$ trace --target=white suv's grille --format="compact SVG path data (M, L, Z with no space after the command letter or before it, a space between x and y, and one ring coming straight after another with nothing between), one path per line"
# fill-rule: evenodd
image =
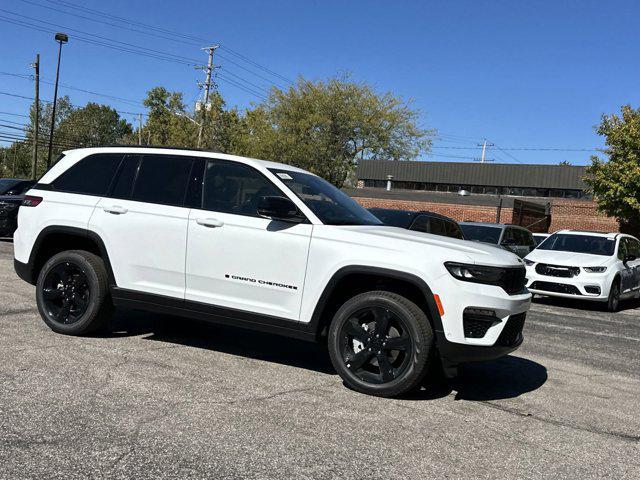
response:
M568 278L574 277L579 275L580 271L579 267L562 266L539 263L535 269L538 274L548 276Z

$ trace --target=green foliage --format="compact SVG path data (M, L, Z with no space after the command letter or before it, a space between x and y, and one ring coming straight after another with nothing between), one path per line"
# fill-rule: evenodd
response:
M412 109L409 104L389 93L379 95L368 84L351 82L346 79L333 79L315 82L299 79L298 84L286 90L273 89L267 102L246 113L247 137L242 145L245 149L242 153L252 156L291 164L304 168L325 178L338 186L342 186L355 167L359 159L405 160L412 159L429 148L433 131L417 127L418 112Z
M622 106L621 115L603 115L601 124L597 128L597 133L605 137L606 148L604 152L609 158L607 162L596 156L591 157L592 163L587 169L587 176L584 180L590 187L598 204L599 209L608 215L615 217L620 221L621 229L628 232L640 233L640 109L633 109L630 105Z

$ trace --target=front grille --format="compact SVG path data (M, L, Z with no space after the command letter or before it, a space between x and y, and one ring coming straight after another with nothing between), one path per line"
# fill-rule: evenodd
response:
M536 281L531 284L529 288L534 290L538 290L559 293L575 295L582 295L576 286L570 285L550 282Z
M522 340L522 332L524 325L526 313L519 313L521 314L511 315L507 321L496 343L501 346L508 347L518 345Z
M521 292L525 288L526 284L526 270L524 266L520 267L514 268L506 268L503 273L500 285L507 293L512 294L516 294Z
M579 267L574 267L554 265L548 264L540 263L535 266L536 272L541 275L559 277L567 278L571 278L579 275L580 271Z

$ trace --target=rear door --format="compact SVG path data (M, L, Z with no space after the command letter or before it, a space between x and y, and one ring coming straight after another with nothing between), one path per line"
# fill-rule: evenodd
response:
M298 321L303 290L309 246L313 226L308 223L295 224L262 218L257 213L258 202L262 196L286 196L262 173L250 166L237 162L207 159L200 203L192 209L189 219L186 267L186 299L212 305Z
M622 237L620 240L618 250L618 258L621 263L621 269L620 273L621 279L621 292L626 293L640 288L640 257L640 246L637 240L630 237ZM628 255L632 255L636 257L635 259L624 262L624 260Z
M125 289L184 299L185 279L185 259L189 208L184 206L186 190L191 171L193 159L187 156L158 154L148 155L126 155L108 196L100 200L91 218L89 227L101 236L106 246L118 287Z

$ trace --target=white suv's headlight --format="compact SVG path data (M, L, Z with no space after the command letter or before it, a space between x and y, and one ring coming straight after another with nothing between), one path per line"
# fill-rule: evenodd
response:
M524 259L523 260L526 266L531 266L535 264L535 262L527 259L526 258Z
M604 266L599 266L597 267L583 267L584 270L589 273L602 273L606 271L608 267Z

